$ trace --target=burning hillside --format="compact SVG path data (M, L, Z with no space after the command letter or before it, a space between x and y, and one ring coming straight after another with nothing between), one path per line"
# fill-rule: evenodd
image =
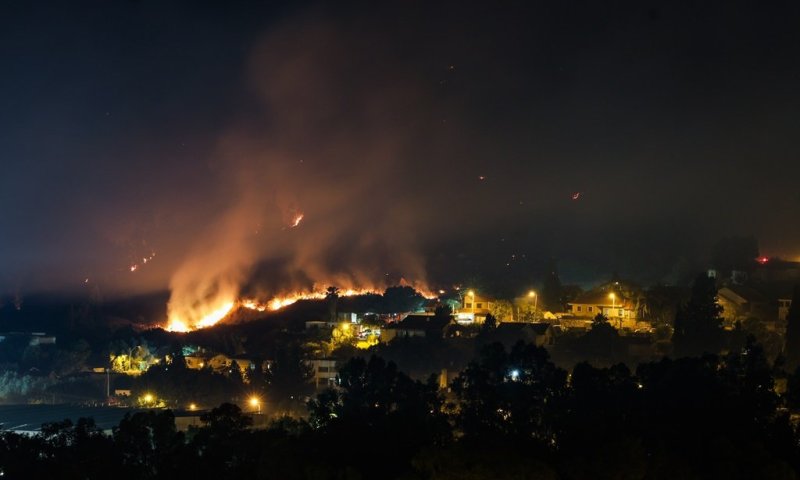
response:
M225 301L217 306L212 304L200 306L187 317L170 316L165 329L174 332L185 332L213 326L223 321L233 313L238 307L255 312L277 311L303 300L323 300L331 296L342 297L352 297L372 295L381 296L382 292L376 289L359 289L329 290L311 290L294 292L280 296L275 296L266 302L255 298L245 298L229 301ZM424 288L420 291L413 289L414 294L429 299L435 297ZM186 318L191 319L188 323Z

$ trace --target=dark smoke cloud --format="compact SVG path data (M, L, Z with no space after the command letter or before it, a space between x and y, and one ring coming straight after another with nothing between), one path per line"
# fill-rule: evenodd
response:
M609 4L406 2L318 2L273 6L128 2L102 6L74 3L38 8L20 4L0 6L0 58L8 59L7 74L0 76L0 151L4 168L0 180L0 285L4 290L79 289L101 287L107 296L173 287L189 305L243 289L265 295L314 284L371 285L388 278L425 282L461 281L477 273L517 286L536 281L536 272L549 257L561 258L568 281L590 281L614 270L650 280L664 278L687 256L698 256L719 237L756 234L765 254L797 257L799 196L796 190L798 139L794 125L800 101L797 91L798 11L789 2L771 8L629 2ZM155 259L129 272L153 251ZM300 212L304 217L296 228L289 227Z

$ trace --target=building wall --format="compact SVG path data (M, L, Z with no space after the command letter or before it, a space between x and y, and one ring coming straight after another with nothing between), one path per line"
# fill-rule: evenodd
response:
M570 303L569 306L572 314L579 317L594 317L600 312L611 320L615 320L620 318L625 319L636 319L636 312L628 306L616 306L600 304L574 304Z
M781 321L785 321L788 315L788 312L791 306L792 300L790 299L778 299L778 319Z
M463 299L461 308L457 309L454 313L457 322L461 324L482 323L493 308L494 300L490 298L478 295L472 296L465 294Z
M313 371L313 380L316 388L334 386L338 372L336 360L332 359L312 359L305 362Z
M384 343L388 343L395 338L400 337L425 337L427 333L423 330L409 329L389 329L383 328L380 333L380 341Z

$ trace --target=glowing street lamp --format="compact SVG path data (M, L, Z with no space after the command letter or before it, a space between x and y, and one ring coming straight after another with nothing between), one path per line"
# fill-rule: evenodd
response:
M194 411L197 410L197 407L195 403L190 403L188 407L188 408L190 411Z
M146 393L143 397L143 401L147 404L149 404L153 402L154 398L154 396L150 393Z
M261 403L258 397L254 396L253 396L249 398L249 403L253 408L257 409L257 413L261 415Z
M612 301L612 308L611 315L614 316L616 311L615 305L616 297L615 293L611 293L610 292L609 297ZM621 318L618 318L619 325L619 329L621 329Z
M472 318L474 322L475 320L475 294L473 290L468 290L468 294L471 298L471 308Z
M536 321L536 317L538 301L538 297L537 293L533 290L531 290L527 293L529 298L533 298L534 304L533 320Z

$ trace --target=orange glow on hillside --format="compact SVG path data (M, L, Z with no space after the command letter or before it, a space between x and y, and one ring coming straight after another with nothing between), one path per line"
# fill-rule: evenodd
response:
M174 317L170 318L166 330L174 332L186 332L197 329L213 326L221 320L232 311L236 303L232 301L227 301L216 307L199 313L199 319L194 325L190 325L187 321L181 318Z
M191 318L199 319L193 322L176 315L170 316L166 330L173 332L187 332L212 326L218 323L231 313L237 307L258 312L277 311L289 306L301 300L321 300L327 298L327 291L321 290L307 290L288 293L284 295L274 297L268 301L264 302L254 298L246 298L236 301L226 300L218 302L214 307L210 306L198 307L190 313ZM383 294L379 289L347 288L338 291L338 297L348 297L372 294L377 295ZM426 298L435 298L426 290L416 290Z

